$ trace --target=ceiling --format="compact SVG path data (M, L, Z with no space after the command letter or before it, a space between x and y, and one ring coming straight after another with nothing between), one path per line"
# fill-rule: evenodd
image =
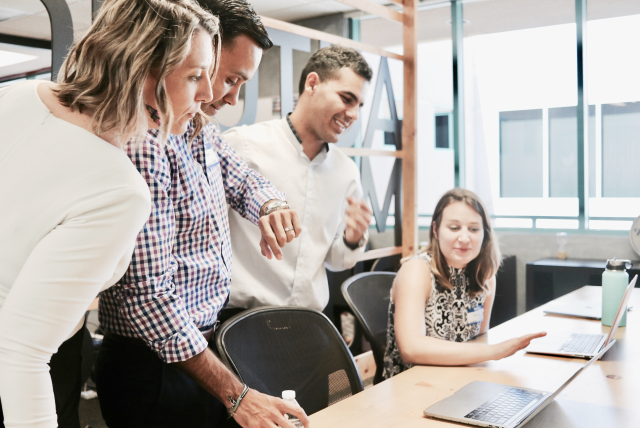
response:
M575 0L489 0L465 3L464 8L464 30L465 36L471 36L570 23L575 22ZM421 42L451 39L451 9L447 4L446 7L437 7L418 12L418 41ZM361 41L377 46L385 47L402 45L402 29L400 24L376 18L361 20ZM587 16L589 20L593 20L640 14L640 0L588 0Z
M467 0L464 7L465 19L469 21L465 26L465 35L474 35L561 24L575 21L573 0ZM361 22L361 41L383 47L396 46L402 43L401 24L365 15L342 3L331 0L250 0L256 11L262 15L286 21L294 21L342 12L363 18ZM0 0L0 34L25 37L50 41L50 24L47 12L40 0ZM420 7L428 9L418 12L418 41L440 40L450 38L450 8L444 0L423 0ZM640 0L588 0L588 19L599 19L627 15L640 14ZM31 71L39 68L42 63L50 64L50 54L46 49L23 48L19 46L11 46L11 51L38 56L37 61L29 61L0 68L0 77ZM72 15L76 37L80 36L91 24L91 0L66 0ZM369 0L388 5L389 0ZM0 50L4 49L0 43Z
M40 0L0 0L0 34L4 34L27 37L45 40L50 40L50 25L48 15ZM261 15L286 21L293 21L342 12L354 11L354 8L334 0L251 0L254 9ZM91 0L66 0L71 12L74 24L74 30L77 36L87 29L91 22ZM369 0L377 3L386 4L389 0Z

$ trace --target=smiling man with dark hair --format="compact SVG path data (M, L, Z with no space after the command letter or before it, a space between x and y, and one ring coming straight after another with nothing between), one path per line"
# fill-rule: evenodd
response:
M322 310L328 302L329 294L325 266L332 270L343 270L354 266L366 243L371 212L364 200L359 171L355 163L338 149L328 144L337 142L341 134L356 121L372 72L362 55L352 49L340 47L329 47L318 50L311 56L301 76L299 101L293 113L282 119L229 129L223 136L248 165L258 171L288 196L286 200L299 211L303 231L300 237L283 247L283 259L279 261L271 260L271 254L263 248L261 254L253 244L261 238L246 220L231 211L229 216L233 252L244 255L234 266L232 274L233 284L229 309L221 316L225 318L243 309L267 305L293 305ZM294 231L285 229L287 234L293 236Z

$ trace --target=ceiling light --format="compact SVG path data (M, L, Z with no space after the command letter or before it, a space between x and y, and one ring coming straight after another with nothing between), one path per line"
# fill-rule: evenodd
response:
M33 60L38 58L37 56L29 55L13 52L0 50L0 67L4 67L16 64Z

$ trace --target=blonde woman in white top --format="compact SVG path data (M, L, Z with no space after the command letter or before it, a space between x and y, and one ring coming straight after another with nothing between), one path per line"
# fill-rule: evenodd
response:
M204 125L205 119L200 112L200 103L212 101L210 78L218 64L219 40L218 20L188 0L106 0L92 28L71 50L61 71L58 84L33 81L16 84L0 91L0 297L0 399L6 427L35 427L78 426L77 406L58 421L56 413L63 401L79 391L58 391L46 364L63 343L79 331L85 311L98 292L114 284L127 269L136 237L150 213L149 189L121 148L132 138L134 144L151 127L160 127L164 134L185 132L190 120L197 129ZM150 121L145 105L150 103L158 107ZM72 371L56 374L61 378L78 375Z

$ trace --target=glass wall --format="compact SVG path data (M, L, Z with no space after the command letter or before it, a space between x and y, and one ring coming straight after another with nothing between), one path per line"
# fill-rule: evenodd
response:
M422 5L418 14L417 79L417 180L418 184L417 201L419 218L418 222L421 227L429 226L431 222L431 215L440 196L448 190L454 187L454 161L452 141L453 81L451 62L452 47L451 36L451 9L448 1L433 5ZM401 53L402 39L401 25L381 19L365 19L360 22L362 42ZM379 200L383 197L393 160L379 157L372 157L371 161L377 175L376 188ZM395 61L389 61L390 70L398 113L401 117L403 94L402 63ZM372 55L367 57L370 63L376 67L379 59ZM364 116L368 115L366 105Z
M590 229L614 229L629 230L633 220L640 212L640 182L632 160L640 157L640 86L637 79L640 74L640 56L634 54L640 42L640 2L628 2L635 5L635 10L629 7L628 12L636 13L628 16L611 16L607 8L588 7L588 48L587 52L588 94L589 103L595 105L594 143L589 152L595 166L590 182L592 189L589 202Z

